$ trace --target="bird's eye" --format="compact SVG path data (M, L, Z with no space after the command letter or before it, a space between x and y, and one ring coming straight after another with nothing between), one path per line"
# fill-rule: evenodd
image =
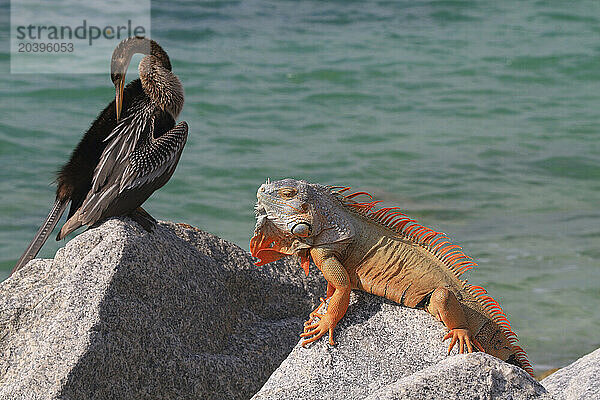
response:
M280 197L285 198L292 198L297 194L297 190L294 188L289 187L286 187L279 189L278 193Z

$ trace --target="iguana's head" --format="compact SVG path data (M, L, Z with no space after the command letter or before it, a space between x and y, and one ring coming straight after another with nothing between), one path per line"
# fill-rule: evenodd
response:
M340 208L340 204L331 193L329 187L289 178L273 182L268 181L260 186L257 192L257 203L255 208L257 220L254 234L250 244L252 255L262 260L256 265L263 265L287 255L295 254L300 256L304 269L308 272L308 249L314 246L342 241L352 236L350 224L335 210Z
M300 181L292 179L285 179L271 183L268 181L260 186L257 192L257 198L256 211L258 219L263 215L277 227L285 235L300 237L308 237L314 234L318 234L320 230L320 225L312 203L318 193L313 186L305 181Z

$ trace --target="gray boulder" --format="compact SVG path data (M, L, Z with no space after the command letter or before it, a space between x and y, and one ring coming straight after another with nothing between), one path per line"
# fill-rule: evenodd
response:
M247 252L211 234L169 223L162 223L150 234L129 220L113 219L78 236L57 252L55 260L34 260L0 285L0 399L246 399L256 392L296 344L305 316L316 305L325 285L317 273L307 278L295 262L282 261L258 268L253 265Z
M544 386L553 396L557 400L595 400L600 399L600 349L598 349L571 364L559 370L541 381Z
M447 356L447 343L441 341L446 332L442 325L431 316L423 311L400 307L384 299L363 293L353 293L350 307L346 315L337 326L335 333L337 346L331 347L325 338L303 348L297 344L289 356L273 374L253 399L380 399L550 399L546 390L523 370L483 353Z
M458 355L447 358L435 365L424 369L401 379L379 390L366 399L371 400L426 399L503 399L507 400L534 399L552 399L545 389L525 372L519 368L503 362L492 356L485 353L474 353L465 355Z
M426 312L400 307L383 299L355 292L347 315L335 331L338 346L331 348L323 338L307 348L298 347L298 336L307 313L315 307L326 286L319 272L306 277L295 261L281 261L256 268L247 252L217 237L188 226L162 223L150 234L128 219L113 219L76 237L57 253L54 260L34 260L0 285L0 399L247 399L257 392L255 399L416 399L447 398L548 399L545 389L523 371L485 354L447 357L443 326Z

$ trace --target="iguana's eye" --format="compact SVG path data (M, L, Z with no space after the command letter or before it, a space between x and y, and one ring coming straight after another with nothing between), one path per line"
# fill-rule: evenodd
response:
M292 198L297 195L297 190L294 188L288 187L284 187L278 190L278 192L279 196L283 198Z

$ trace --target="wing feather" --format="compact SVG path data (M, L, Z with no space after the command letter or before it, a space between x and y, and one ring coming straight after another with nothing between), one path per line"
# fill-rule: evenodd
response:
M130 156L130 161L125 169L121 181L119 193L131 189L147 184L166 174L172 173L176 166L187 140L188 130L187 122L183 121L167 132L156 139L152 138L149 143L133 152Z
M126 161L127 155L131 153L136 146L151 117L152 108L143 106L145 102L141 101L134 105L131 113L125 118L123 118L105 140L109 142L102 154L93 175L91 193L99 192L103 186L107 184L114 172Z

